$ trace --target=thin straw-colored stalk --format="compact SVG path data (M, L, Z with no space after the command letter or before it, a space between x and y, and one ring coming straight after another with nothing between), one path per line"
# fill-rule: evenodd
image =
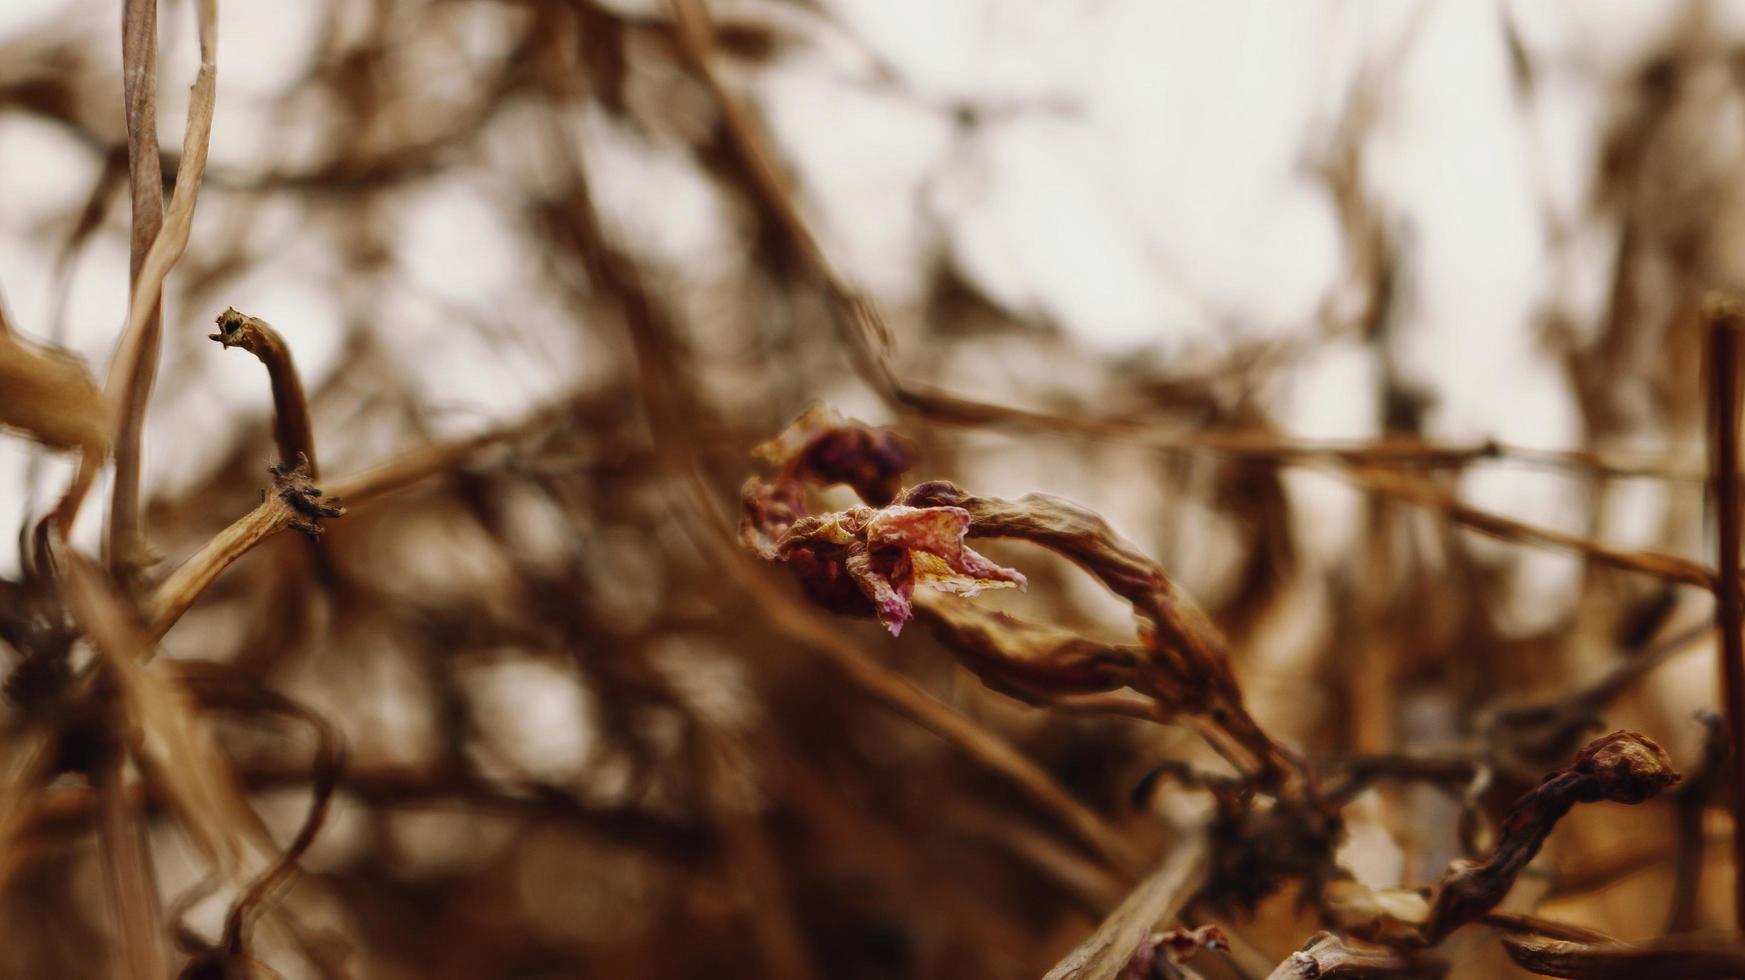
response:
M146 257L163 226L163 191L157 127L157 0L126 0L123 11L123 78L131 210L130 289L136 292ZM146 314L140 329L138 366L119 393L123 406L113 445L115 468L108 527L105 539L105 556L112 569L131 568L143 555L143 530L140 503L141 433L161 347L162 311L161 293L145 304Z
M127 417L144 409L134 403L135 378L146 354L146 325L160 302L165 279L186 250L199 189L205 172L215 104L216 86L217 24L216 0L198 0L196 8L202 64L192 87L181 155L174 192L165 213L162 227L142 261L130 297L127 322L120 335L104 391L110 410L109 431L118 432ZM103 461L102 450L86 449L73 481L52 514L53 522L65 540Z

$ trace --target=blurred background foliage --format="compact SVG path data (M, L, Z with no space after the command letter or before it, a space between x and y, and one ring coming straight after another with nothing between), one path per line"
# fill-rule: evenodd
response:
M1376 889L1434 881L1462 849L1462 813L1498 816L1599 723L1648 732L1687 774L1705 771L1703 709L1716 705L1712 641L1662 642L1711 616L1708 594L1595 556L1599 547L1708 561L1699 295L1745 284L1745 6L1728 3L1179 3L805 0L666 5L629 0L223 3L213 137L189 247L165 288L163 349L143 436L146 563L116 578L136 596L258 501L274 459L272 397L259 363L205 339L226 306L276 325L300 367L326 477L484 434L432 477L329 521L316 552L298 535L273 536L227 571L160 643L170 662L219 663L200 699L251 806L280 846L297 833L323 773L307 732L329 726L349 758L297 878L253 928L251 955L287 977L1038 977L1126 894L1134 872L1092 852L1001 773L868 691L907 679L992 743L1009 743L1152 864L1208 801L1171 783L1135 803L1129 793L1161 761L1218 765L1187 729L1028 707L984 688L920 630L893 640L872 621L826 620L843 665L755 592L793 586L731 570L720 551L756 446L818 399L916 440L915 480L947 477L980 494L1046 491L1084 503L1161 564L1226 633L1250 710L1277 738L1320 760L1411 754L1463 761L1455 784L1382 781L1346 806L1342 864ZM0 294L15 332L83 355L101 378L126 313L130 227L118 2L11 2L0 13ZM1628 939L1727 925L1731 865L1689 855L1728 825L1720 796L1574 813L1510 902ZM66 759L29 791L0 905L0 974L24 977L116 977L126 953L96 828L104 810L95 781ZM147 911L190 952L218 942L240 885L208 886L209 860L147 773L122 774L148 859ZM31 533L74 473L76 457L9 436L0 443L0 510L21 546L0 558L0 663L19 676L38 645ZM1130 639L1131 613L1068 563L1030 547L993 545L987 554L1029 576L1029 591L975 600L1101 638ZM1193 962L1206 977L1262 975L1322 924L1290 884L1248 909L1197 909L1240 947ZM164 0L159 16L162 170L172 192L197 52L193 3ZM1458 977L1515 970L1484 929L1443 944ZM1588 543L1572 550L1463 517L1454 501ZM882 307L889 336L857 332L841 313L847 284ZM318 719L299 727L236 692L275 691ZM71 533L75 548L100 551L101 491ZM22 681L5 708L12 735L35 719ZM1377 468L1446 495L1386 493Z

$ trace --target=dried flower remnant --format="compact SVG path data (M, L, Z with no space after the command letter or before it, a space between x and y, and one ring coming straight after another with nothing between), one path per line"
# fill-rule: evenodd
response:
M1141 647L1123 649L1086 642L1063 642L1054 632L1008 617L964 617L927 608L929 625L968 667L996 687L1031 701L1130 687L1155 703L1158 720L1179 714L1211 719L1215 746L1270 787L1282 786L1299 767L1249 716L1230 668L1223 637L1156 564L1119 536L1099 516L1065 499L1037 493L1012 501L975 496L946 481L928 481L898 491L884 507L859 507L828 515L807 515L804 490L808 483L841 482L849 476L878 484L878 496L909 462L909 450L893 436L816 405L755 454L782 469L773 479L751 478L742 491L741 543L767 560L786 562L816 602L837 612L878 616L895 635L913 615L915 585L966 596L987 588L1024 586L1023 575L994 564L962 544L967 536L1025 539L1072 560L1132 605L1139 622ZM859 460L841 454L856 447L870 458Z
M227 349L237 347L255 355L267 369L275 406L275 437L280 451L281 463L288 467L304 467L311 478L318 475L312 426L305 392L288 347L278 332L263 320L228 308L215 319L221 331L208 337Z
M951 506L859 506L833 513L810 515L806 508L805 487L848 483L869 503L897 497L900 477L912 462L914 448L905 437L847 418L828 406L813 405L779 436L754 448L754 456L779 469L773 479L751 478L742 491L741 543L765 560L785 563L816 602L839 613L875 616L896 636L913 617L913 599L917 585L968 598L986 589L1025 587L1023 574L995 564L963 544L972 522L967 511Z

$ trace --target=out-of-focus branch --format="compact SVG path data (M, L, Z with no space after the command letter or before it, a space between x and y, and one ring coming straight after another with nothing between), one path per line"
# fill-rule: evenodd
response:
M1583 537L1500 516L1459 502L1448 488L1429 481L1401 473L1365 468L1354 473L1355 480L1367 489L1442 513L1457 524L1486 535L1507 541L1577 552L1600 564L1645 574L1682 584L1714 589L1716 578L1714 570L1699 563L1675 556L1654 552L1617 549Z
M215 105L217 25L216 0L196 0L201 65L191 91L181 160L174 191L161 227L139 267L129 302L127 321L119 337L104 390L110 409L108 432L118 432L127 417L144 409L134 403L135 379L145 355L146 325L159 304L165 279L187 247L198 192L204 174ZM65 540L102 463L103 452L87 447L73 481L46 522Z
M119 975L139 980L155 980L165 975L166 958L163 940L162 917L150 852L136 806L126 795L123 779L125 758L117 744L109 749L96 776L100 821L99 825L104 874L121 934Z
M1671 936L1640 943L1626 943L1588 930L1563 928L1561 937L1536 931L1510 931L1500 938L1505 951L1519 966L1536 974L1582 980L1633 980L1644 977L1675 977L1699 980L1745 976L1745 946L1713 936Z

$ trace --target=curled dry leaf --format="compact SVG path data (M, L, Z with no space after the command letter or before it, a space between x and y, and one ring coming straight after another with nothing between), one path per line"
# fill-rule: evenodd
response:
M961 663L991 688L1033 704L1043 704L1064 695L1099 693L1118 690L1128 685L1133 670L1145 653L1141 646L1103 643L972 604L919 598L914 606L922 621L949 644Z
M1540 785L1516 802L1505 818L1496 844L1483 862L1456 862L1444 877L1437 891L1422 938L1433 945L1460 926L1488 912L1504 898L1520 872L1535 857L1554 826L1575 804L1603 801L1631 804L1641 803L1680 779L1663 749L1650 738L1635 732L1617 731L1589 742L1570 765L1548 775Z
M105 403L84 363L70 354L29 344L14 334L0 330L0 425L21 430L41 442L62 448L84 448L100 454L107 451L108 433Z

